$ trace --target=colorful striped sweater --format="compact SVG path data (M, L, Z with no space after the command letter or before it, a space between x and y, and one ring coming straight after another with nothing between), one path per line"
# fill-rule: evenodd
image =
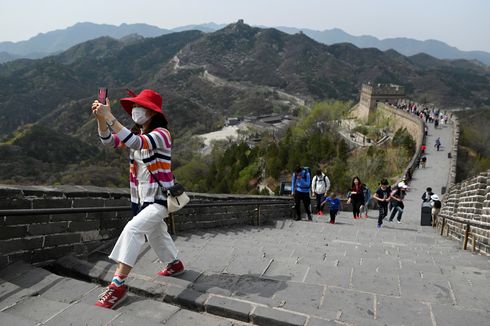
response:
M166 200L166 195L159 190L159 183L150 176L150 180L145 180L140 183L142 198L138 198L138 181L136 177L138 168L146 168L144 167L138 167L134 159L134 152L139 151L146 166L160 183L163 187L167 188L173 186L174 182L174 177L171 168L171 136L169 131L164 128L157 128L149 133L137 135L132 133L128 128L122 128L119 133L112 133L108 130L103 133L99 130L99 135L104 145L111 145L115 148L129 148L130 170L130 191L132 203L147 202L151 203L157 200Z

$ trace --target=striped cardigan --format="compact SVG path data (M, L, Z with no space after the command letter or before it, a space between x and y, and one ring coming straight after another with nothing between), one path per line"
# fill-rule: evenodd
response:
M147 182L141 182L142 192L142 198L138 198L138 181L136 177L138 168L146 168L144 167L138 167L134 159L134 151L140 151L143 161L148 169L164 188L172 187L174 183L174 177L171 171L171 136L168 130L164 128L157 128L149 133L137 135L132 133L129 129L123 127L118 134L112 133L108 130L103 133L99 130L99 135L104 145L111 145L115 148L129 148L130 170L130 191L132 203L147 202L152 203L158 200L166 200L166 195L160 191L158 182L150 175L150 180L144 180Z

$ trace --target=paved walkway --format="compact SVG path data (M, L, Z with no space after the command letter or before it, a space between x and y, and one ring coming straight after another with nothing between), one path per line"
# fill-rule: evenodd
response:
M437 130L430 129L428 141L428 163L426 169L416 171L407 200L407 207L401 224L386 222L378 232L376 228L377 212L371 211L368 219L354 220L348 212L341 212L336 225L327 224L325 216L313 222L281 220L270 226L204 230L180 234L175 239L188 272L177 278L163 278L155 275L162 267L152 250L146 246L128 282L134 292L153 299L139 298L121 307L119 311L134 319L143 314L161 323L167 320L160 315L179 306L189 310L207 311L196 325L222 325L241 324L232 320L250 321L260 325L439 325L487 325L490 318L490 258L460 250L461 244L438 235L432 227L420 226L420 197L426 186L430 186L439 193L442 186L446 184L449 161L446 148L450 148L451 128L447 126ZM110 281L115 266L106 259L109 247L91 255L86 263L69 256L59 261L57 268L93 280ZM4 310L0 314L0 321L15 317L33 319L32 298L16 299L3 290L8 283L1 284L0 301ZM79 325L102 323L116 312L100 310L88 305L78 306L72 302L72 309L78 309ZM83 303L92 304L100 288L90 289L77 285L83 288L76 293L93 293L81 299ZM53 290L47 299L65 297L70 290ZM445 148L440 152L434 151L433 142L439 135ZM224 316L231 319L217 319L209 314ZM5 302L14 303L21 302L5 309ZM39 282L51 284L47 277ZM185 310L180 310L182 314L191 314ZM43 317L36 317L39 322Z

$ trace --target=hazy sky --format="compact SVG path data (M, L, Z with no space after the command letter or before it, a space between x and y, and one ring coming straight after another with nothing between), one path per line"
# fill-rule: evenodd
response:
M464 50L481 50L490 51L490 0L295 0L181 0L175 1L153 0L0 0L0 41L16 41L25 40L40 33L65 28L79 22L104 23L118 25L122 23L145 23L163 28L170 28L184 25L210 22L229 23L243 18L247 24L256 25L301 27L322 30L338 27L353 35L372 35L379 38L398 37L407 37L421 40L437 39Z

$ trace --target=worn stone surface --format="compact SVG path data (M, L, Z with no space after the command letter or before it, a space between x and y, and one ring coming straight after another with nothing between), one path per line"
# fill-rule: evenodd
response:
M249 315L253 307L252 304L235 300L233 299L223 297L211 296L205 303L206 310L208 313L242 321L247 322L249 321Z
M140 317L142 325L158 322L170 325L239 325L245 322L215 316L201 312L206 309L210 312L244 320L250 307L249 317L256 323L266 325L425 325L485 325L490 318L490 261L488 257L461 250L461 243L440 235L437 229L420 225L420 196L428 185L437 191L447 183L449 164L446 148L439 152L428 146L428 167L416 171L405 201L406 205L401 224L385 222L380 230L376 229L377 211L369 211L369 219L353 220L350 212L341 212L334 226L321 217L312 222L283 219L259 227L249 226L181 232L174 238L181 258L186 266L186 273L176 277L159 277L154 274L164 266L150 247L145 246L127 283L132 291L151 296L160 302L139 296L131 297L115 311L121 314L111 322L127 324ZM80 303L92 306L102 288L73 282L78 295L70 294L67 279L25 264L18 263L0 270L0 309L12 316L37 321L44 321L58 313L61 319L69 301L73 305ZM114 263L106 258L112 247L108 245L83 261L67 257L58 261L56 268L103 282L110 281L115 268ZM451 131L447 125L439 129L429 131L428 145L438 136L449 146ZM482 197L479 186L465 194L470 203L479 203ZM26 303L38 306L48 299L44 309L28 312ZM490 212L490 196L486 195L482 205L482 212ZM482 183L483 178L476 178L477 183Z

